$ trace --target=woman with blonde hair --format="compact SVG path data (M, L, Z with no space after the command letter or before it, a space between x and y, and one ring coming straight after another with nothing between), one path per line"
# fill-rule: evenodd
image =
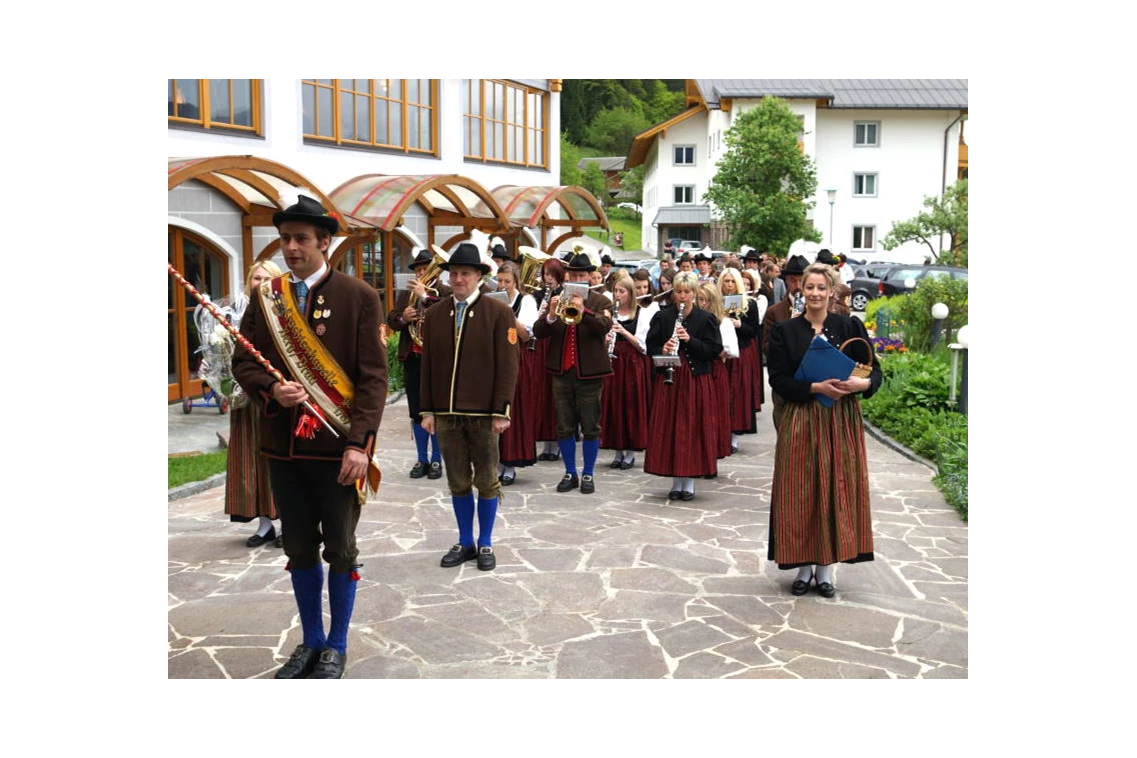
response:
M499 288L507 294L516 319L516 331L521 345L520 362L511 411L511 424L499 437L499 480L505 487L515 483L517 467L530 467L537 462L536 445L537 416L540 410L537 401L539 391L545 378L545 372L536 350L530 351L527 347L533 324L539 313L533 297L519 291L520 269L516 263L507 260L500 265L497 274Z
M785 400L777 438L771 499L768 560L776 561L780 569L799 569L790 591L795 596L804 595L815 581L819 595L829 598L836 594L832 565L838 562L853 563L874 559L868 475L862 416L857 395L869 397L879 388L882 378L880 367L873 357L866 329L860 319L828 312L831 285L830 266L815 263L805 268L801 284L806 306L801 317L785 319L772 326L768 355L769 378L773 390ZM843 351L859 363L873 363L870 377L837 377L818 381L794 376L817 336L839 350L850 339L856 340ZM822 395L832 403L819 402Z
M761 320L767 305L765 296L757 292L749 293L748 280L739 270L727 269L719 279L719 289L724 298L735 296L743 298L741 308L726 312L726 321L734 327L739 350L739 359L726 362L731 401L730 423L732 452L738 452L741 435L757 433L756 413L760 410L760 386L763 380L758 339L761 334Z
M609 468L628 470L634 465L635 452L646 450L648 435L647 423L651 381L651 366L646 354L646 340L650 325L650 315L637 301L632 277L625 270L614 270L610 276L614 298L613 325L608 339L613 373L604 377L601 398L601 448L615 450L615 455Z
M737 362L739 357L738 344L735 329L723 310L721 294L715 281L707 280L700 283L696 293L696 303L698 307L708 312L714 319L720 331L720 336L723 347L718 360L712 363L712 390L715 401L713 408L712 420L716 430L717 458L725 458L733 452L731 430L731 408L734 402L731 393L726 363Z
M257 530L246 542L246 547L255 548L271 541L276 548L282 548L282 533L278 534L273 523L279 516L272 499L267 466L260 455L260 404L249 400L237 384L230 406L230 431L228 450L224 511L232 522L247 523L255 519L259 521ZM244 290L235 300L234 327L238 327L250 299L261 284L283 275L279 267L270 260L255 262L246 275Z
M721 334L712 315L696 306L695 297L699 282L694 272L681 272L674 277L672 291L675 305L666 304L652 320L647 338L647 351L650 356L677 356L680 364L671 370L657 368L653 382L648 445L643 466L645 473L673 477L668 500L694 500L694 478L717 474L718 447L714 428L706 422L714 408L717 399L713 396L711 373L723 349Z

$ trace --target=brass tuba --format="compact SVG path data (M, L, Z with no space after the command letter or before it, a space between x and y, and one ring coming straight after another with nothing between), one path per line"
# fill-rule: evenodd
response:
M531 294L544 286L541 276L541 270L544 262L553 257L536 248L525 246L519 246L518 249L522 256L521 271L518 284L518 288L525 294Z
M438 294L434 287L442 272L441 265L448 262L448 257L438 246L431 246L434 254L420 280L428 291ZM416 308L417 316L408 326L408 331L415 345L423 346L421 331L422 320L425 309L420 306L418 294L412 288L407 304Z

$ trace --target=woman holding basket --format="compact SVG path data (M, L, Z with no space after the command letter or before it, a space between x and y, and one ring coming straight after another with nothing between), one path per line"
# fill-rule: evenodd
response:
M870 397L881 385L882 374L873 356L866 329L859 319L828 312L831 283L830 266L814 263L805 269L802 281L805 313L774 324L770 337L768 357L769 378L772 389L787 401L777 440L771 501L768 559L777 562L779 569L799 569L790 592L803 596L815 581L818 593L828 599L836 594L832 565L838 562L852 563L874 560L868 477L862 418L858 396ZM821 337L858 363L872 365L869 375L811 381L794 378L816 335ZM816 399L821 396L833 401L830 407Z

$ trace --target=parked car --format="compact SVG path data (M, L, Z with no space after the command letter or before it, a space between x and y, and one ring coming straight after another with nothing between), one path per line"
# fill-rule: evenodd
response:
M856 311L864 311L869 301L875 298L878 294L879 290L878 286L881 279L889 269L897 265L893 262L871 262L867 264L853 266L854 277L848 284L851 290L851 308Z
M889 269L878 283L878 296L890 296L907 293L913 291L921 279L926 277L949 278L967 280L969 271L965 268L938 265L924 266L898 265ZM910 278L914 286L908 287L906 283Z
M693 252L704 248L704 243L698 240L680 240L677 246L678 254L681 255L688 251Z

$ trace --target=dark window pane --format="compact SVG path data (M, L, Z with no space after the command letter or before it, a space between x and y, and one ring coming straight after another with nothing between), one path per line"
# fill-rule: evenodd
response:
M232 119L229 98L229 79L210 79L209 83L210 103L210 119L222 123L231 123Z
M171 312L168 316L168 384L173 384L177 383L177 335L175 319L175 315Z
M233 120L233 124L248 126L253 126L252 80L245 79L232 80Z
M168 116L175 116L175 80L170 79L168 82Z
M181 118L196 119L201 118L200 107L200 99L197 79L182 79L176 81L175 101L176 105L176 115Z
M330 137L334 136L333 111L333 95L332 91L328 89L320 88L319 92L318 125L318 135L323 136Z

